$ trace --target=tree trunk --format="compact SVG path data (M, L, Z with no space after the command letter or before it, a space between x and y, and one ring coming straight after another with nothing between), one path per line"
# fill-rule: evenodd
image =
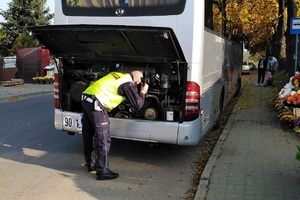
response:
M286 61L285 66L286 64L286 70L289 74L291 76L295 74L294 65L295 67L295 62L294 58L295 52L295 43L296 35L291 35L290 32L290 24L291 18L295 17L297 12L296 0L287 0L287 9L288 13L287 26L287 30L285 34L286 40ZM299 70L299 69L300 68L296 69Z
M213 23L213 5L214 1L204 0L206 1L205 4L205 27L210 28L208 29L214 30Z
M285 55L281 55L281 48L283 47L284 39L284 33L285 29L284 22L285 19L284 18L285 0L279 0L279 15L278 24L276 32L277 32L276 36L274 52L274 56L280 60L283 57L285 57Z
M226 27L227 16L226 15L226 1L224 0L220 2L222 3L221 4L222 12L221 10L222 16L222 35L226 37L228 37Z
M274 56L280 61L281 55L280 55L283 42L284 30L284 9L285 5L284 4L285 0L278 0L279 9L278 10L278 22L277 27L273 21L272 25L273 29L274 32L272 37L271 44L270 54Z

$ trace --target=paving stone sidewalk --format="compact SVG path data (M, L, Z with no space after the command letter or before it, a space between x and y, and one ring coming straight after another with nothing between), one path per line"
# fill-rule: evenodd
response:
M53 92L53 84L21 84L23 85L8 86L0 85L0 102L4 102L4 101L17 99L21 97L24 97L34 95L49 93Z
M254 73L250 79L225 127L219 140L203 172L195 199L218 200L300 200L300 162L295 160L295 156L297 151L297 145L300 145L300 137L296 135L293 131L283 128L277 117L277 112L273 106L272 102L275 96L269 94L276 94L277 89L273 87L259 87L255 86L257 77Z

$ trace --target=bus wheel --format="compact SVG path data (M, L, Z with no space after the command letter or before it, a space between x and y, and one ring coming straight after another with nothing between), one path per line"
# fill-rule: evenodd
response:
M219 100L219 111L217 119L215 124L213 130L215 130L219 128L221 124L221 117L223 109L224 98L224 94L222 90L222 94Z
M236 97L240 94L241 88L241 77L238 77L236 88L236 90L234 94L234 97Z

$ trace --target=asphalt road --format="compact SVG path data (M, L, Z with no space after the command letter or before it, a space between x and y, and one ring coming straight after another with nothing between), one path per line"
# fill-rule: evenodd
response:
M201 154L198 146L192 147L182 147L167 145L151 145L147 143L121 140L113 140L110 156L110 170L120 173L120 177L115 180L99 181L95 180L95 173L87 173L83 167L82 140L81 135L70 136L63 132L55 130L53 123L53 94L39 96L29 97L12 101L8 101L0 104L0 193L1 199L18 200L27 199L35 200L52 199L99 199L103 200L110 199L116 200L121 199L139 200L154 199L185 199L186 194L192 187L193 178L196 168L196 162Z

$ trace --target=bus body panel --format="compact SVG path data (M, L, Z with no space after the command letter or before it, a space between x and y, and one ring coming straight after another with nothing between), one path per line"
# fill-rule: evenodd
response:
M101 25L143 26L154 27L164 27L171 28L175 33L187 63L187 71L185 79L188 82L196 82L200 87L200 107L202 112L196 120L179 122L157 121L150 121L134 119L110 118L111 122L111 133L112 137L126 139L143 141L167 143L181 145L193 145L197 144L203 135L212 129L217 119L222 111L221 108L225 107L233 96L236 91L241 68L241 54L239 45L232 42L216 34L204 27L204 23L205 1L193 0L187 0L184 11L179 15L153 16L145 16L133 17L129 16L123 17L72 16L65 16L62 12L61 0L56 0L55 7L55 25L62 25L90 24ZM55 129L73 132L81 132L80 122L81 116L81 112L70 112L59 109L55 109ZM223 101L219 100L223 97Z
M200 15L200 14L204 16L203 11L203 5L197 5L199 2L194 3L198 6L198 8L194 8L194 4L192 3L187 3L184 12L178 16L174 15L168 16L151 16L129 17L93 17L71 16L66 16L62 14L61 9L61 5L60 0L56 0L56 6L59 4L59 6L55 8L55 19L54 21L55 25L73 24L78 25L83 24L106 25L144 26L155 27L167 27L172 29L176 32L176 36L180 42L181 47L185 55L187 61L192 62L192 55L186 52L192 52L193 48L201 48L200 44L193 45L194 38L186 33L192 33L198 38L197 34L194 34L194 22L195 24L195 29L199 33L204 27L202 20L197 19ZM194 16L194 12L200 13ZM197 53L196 58L200 57ZM186 21L186 18L191 19Z

